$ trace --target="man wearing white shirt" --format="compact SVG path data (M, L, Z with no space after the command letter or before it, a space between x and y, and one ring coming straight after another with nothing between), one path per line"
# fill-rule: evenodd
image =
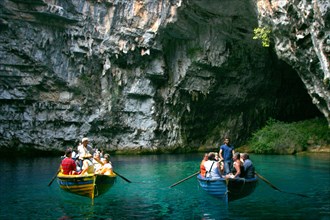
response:
M78 151L78 156L79 154L78 158L79 162L78 163L80 167L81 168L83 164L82 165L83 161L83 160L85 156L86 155L93 155L94 151L93 153L93 149L89 144L89 139L87 137L83 137L85 138L82 138L81 144L79 145L77 149Z

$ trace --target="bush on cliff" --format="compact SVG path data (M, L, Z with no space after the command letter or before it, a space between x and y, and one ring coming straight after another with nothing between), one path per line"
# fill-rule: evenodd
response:
M318 118L309 120L291 123L286 123L277 121L273 119L268 120L266 126L260 130L254 133L251 139L248 143L249 149L255 153L268 154L294 154L298 152L307 151L311 151L312 148L316 148L329 150L330 140L330 131L329 126L327 122L324 118Z

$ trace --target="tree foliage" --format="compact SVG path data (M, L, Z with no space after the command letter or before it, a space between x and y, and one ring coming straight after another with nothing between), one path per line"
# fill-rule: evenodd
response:
M256 153L275 154L291 154L303 151L308 150L309 147L318 146L325 146L329 145L330 141L330 130L327 121L323 118L318 118L309 120L291 123L280 122L273 119L268 120L267 125L260 130L254 133L251 139L248 144L251 150Z
M269 36L271 32L270 28L266 27L259 27L254 29L254 35L253 39L258 40L258 39L261 40L262 46L265 47L269 47L270 45L270 40Z

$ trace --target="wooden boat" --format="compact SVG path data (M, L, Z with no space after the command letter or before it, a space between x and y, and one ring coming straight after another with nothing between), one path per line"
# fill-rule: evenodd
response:
M237 200L245 197L253 193L256 187L258 182L258 178L257 177L250 179L239 178L231 179L227 179L227 180L223 178L215 179L205 178L203 177L199 174L197 177L199 184L202 188L204 190L210 195L223 200L227 203L231 201Z
M93 199L96 197L101 195L105 193L112 187L115 182L116 178L116 174L110 175L95 174L79 175L67 175L63 174L60 172L57 176L57 181L59 185L62 190L82 196L88 197Z

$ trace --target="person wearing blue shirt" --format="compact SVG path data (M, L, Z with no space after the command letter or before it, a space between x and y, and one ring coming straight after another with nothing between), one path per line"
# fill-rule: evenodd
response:
M254 178L255 176L255 168L252 162L249 158L249 155L247 153L243 153L241 157L243 161L244 170L244 174L246 179Z
M224 173L225 175L229 173L230 173L231 169L233 165L233 156L235 153L234 148L230 143L230 138L227 138L227 136L224 140L224 144L220 146L219 154L220 158L224 163Z

